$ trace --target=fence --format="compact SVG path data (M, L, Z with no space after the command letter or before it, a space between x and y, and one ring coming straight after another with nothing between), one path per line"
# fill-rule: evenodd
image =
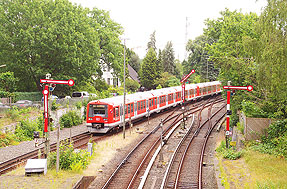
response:
M9 106L12 102L12 98L10 97L6 98L0 98L0 102L4 103L2 104L8 104Z
M248 140L255 140L260 139L260 137L264 134L265 128L266 130L269 126L269 125L274 121L268 118L254 118L246 117L242 111L241 113L240 111L239 116L240 123L244 125L244 131L245 139Z

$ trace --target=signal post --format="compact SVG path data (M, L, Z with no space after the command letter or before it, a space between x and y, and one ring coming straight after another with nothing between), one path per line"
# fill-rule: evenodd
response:
M47 159L50 150L49 137L49 133L50 129L49 126L50 121L49 116L49 100L50 92L48 91L52 91L56 85L57 84L66 84L70 86L73 86L74 84L74 80L70 79L71 80L54 80L49 78L51 78L51 74L46 74L46 79L40 79L40 83L45 84L44 89L42 92L44 97L44 125L45 143L45 155ZM59 129L60 127L58 125L57 142L57 171L58 173L59 165Z
M227 107L226 124L226 146L228 149L228 140L230 133L230 116L232 113L230 107L230 98L231 94L230 90L244 90L251 91L253 90L253 86L249 85L250 86L230 86L229 83L231 82L228 82L228 86L223 86L223 89L227 89L228 90L227 93Z
M193 69L192 68L191 72L180 81L182 84L182 101L184 104L185 100L185 83L188 78L194 73L195 73L195 70Z

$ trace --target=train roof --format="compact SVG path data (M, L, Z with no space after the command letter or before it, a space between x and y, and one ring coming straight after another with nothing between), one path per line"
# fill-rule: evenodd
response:
M181 92L182 88L181 86L174 86L176 87L171 87L153 90L149 91L133 93L134 94L127 94L126 97L126 104L133 102L138 101L149 99L154 97L158 97L164 95L166 95L172 93ZM109 98L96 100L89 102L101 102L113 105L115 106L123 104L123 95L119 96L117 96ZM221 83L218 81L214 81L212 82L201 83L195 84L186 84L185 88L187 89L185 90L196 89L198 85L198 87L204 87L212 85L217 85Z

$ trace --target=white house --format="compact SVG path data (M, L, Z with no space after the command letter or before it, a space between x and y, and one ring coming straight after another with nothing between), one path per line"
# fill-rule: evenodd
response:
M108 67L106 64L102 64L102 68L101 69L103 73L102 77L106 82L109 85L114 85L112 86L117 87L121 86L121 83L119 78L114 75L113 74L113 69ZM136 71L128 64L127 63L128 68L128 72L129 78L130 78L138 82L139 82L138 75Z

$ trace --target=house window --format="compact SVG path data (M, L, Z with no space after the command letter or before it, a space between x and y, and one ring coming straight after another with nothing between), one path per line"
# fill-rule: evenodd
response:
M107 84L110 85L110 78L107 78Z
M118 78L113 78L113 86L116 87L118 86Z

